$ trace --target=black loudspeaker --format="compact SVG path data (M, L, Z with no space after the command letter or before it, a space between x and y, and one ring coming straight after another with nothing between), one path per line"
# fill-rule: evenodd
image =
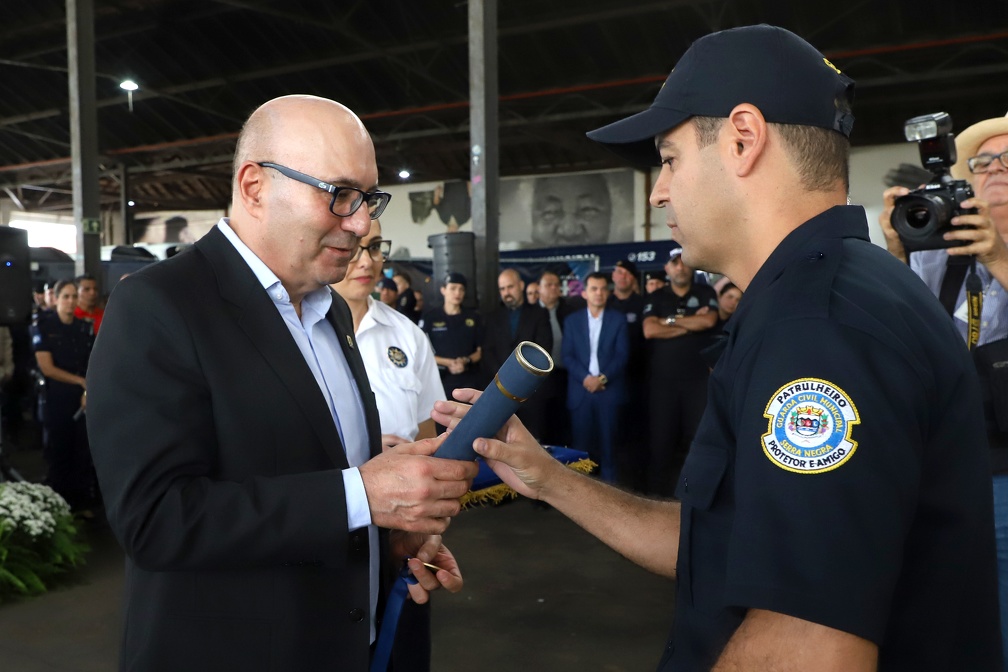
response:
M0 325L11 325L27 323L31 318L32 298L31 271L27 231L7 226L0 226Z
M433 266L433 279L439 288L447 275L452 272L457 272L463 274L467 281L467 287L462 306L469 308L475 308L477 304L475 254L475 235L470 232L453 232L428 236L428 247L432 248Z

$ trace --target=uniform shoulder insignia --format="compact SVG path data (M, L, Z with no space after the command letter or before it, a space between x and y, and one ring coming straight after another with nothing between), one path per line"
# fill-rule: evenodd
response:
M857 449L857 442L851 439L852 426L860 423L858 411L849 395L833 383L816 378L803 378L791 382L778 389L768 402L764 414L768 421L768 428L762 439L764 454L777 466L788 471L803 474L816 474L833 470L847 462Z
M474 326L475 322L473 318L466 318L465 321L465 326L470 328Z
M387 355L389 359L396 367L403 368L408 364L408 358L404 351L398 347L394 346L390 346L387 351Z

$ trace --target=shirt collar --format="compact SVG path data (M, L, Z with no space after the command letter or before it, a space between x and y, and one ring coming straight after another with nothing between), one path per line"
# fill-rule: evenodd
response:
M234 230L230 227L228 218L221 218L217 226L247 264L275 304L282 305L291 303L290 296L278 277L240 238ZM332 303L331 290L327 287L321 287L307 294L302 301L302 309L308 309L320 316L326 315Z
M364 331L373 324L394 327L395 325L393 313L398 314L395 310L370 296L366 297L368 308L362 320L357 332L359 334Z
M760 268L746 289L733 316L726 325L727 332L743 318L734 316L744 313L749 305L753 304L760 293L771 285L789 266L811 254L821 254L822 250L812 249L818 246L831 247L834 241L838 242L845 238L856 238L870 241L865 210L860 206L834 206L807 221L791 232L782 240Z

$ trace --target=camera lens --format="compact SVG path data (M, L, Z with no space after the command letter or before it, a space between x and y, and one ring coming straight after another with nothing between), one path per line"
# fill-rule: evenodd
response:
M912 193L898 199L891 217L891 222L894 228L901 237L908 238L921 238L933 235L940 228L947 225L951 217L954 204L941 195Z
M932 221L933 213L929 207L921 205L907 208L904 218L905 223L910 227L916 229L923 229Z

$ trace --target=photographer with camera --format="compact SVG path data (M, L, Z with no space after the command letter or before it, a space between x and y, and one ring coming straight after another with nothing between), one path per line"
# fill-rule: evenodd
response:
M889 252L906 262L940 300L953 318L958 330L972 350L983 389L985 418L992 465L1002 646L1008 661L1008 366L1002 366L1008 359L1008 160L1008 115L975 123L958 136L947 172L944 217L940 206L927 211L920 199L933 185L913 191L903 187L891 187L884 192L885 208L879 218ZM976 194L957 203L955 178ZM922 158L928 168L927 151L927 138L920 141Z

